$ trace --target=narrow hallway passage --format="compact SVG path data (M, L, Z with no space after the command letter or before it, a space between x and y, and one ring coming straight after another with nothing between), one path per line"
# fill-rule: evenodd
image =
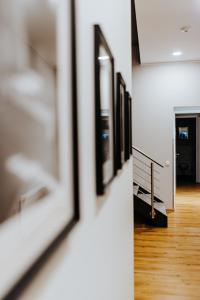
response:
M135 299L141 300L152 299L156 300L175 299L187 300L200 299L200 184L195 186L178 187L175 203L175 212L170 212L168 220L169 224L168 228L151 228L143 225L135 224Z

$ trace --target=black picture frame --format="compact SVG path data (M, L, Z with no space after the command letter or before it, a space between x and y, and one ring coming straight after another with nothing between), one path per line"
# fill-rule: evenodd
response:
M125 121L125 161L127 161L130 157L130 129L131 131L130 124L130 116L129 105L130 101L129 99L130 97L129 92L126 91L125 94L125 117L124 115Z
M71 201L72 209L73 213L68 220L66 218L66 224L60 227L60 231L56 233L47 246L42 247L38 252L38 256L26 265L23 265L23 269L26 269L22 273L18 270L17 274L21 274L19 277L14 279L13 282L9 282L10 286L8 290L0 292L0 298L7 300L10 299L16 299L23 291L23 290L32 279L37 273L46 261L48 257L52 254L59 245L68 235L79 220L80 218L79 191L79 179L78 142L78 117L77 86L77 70L76 47L76 7L75 0L69 0L67 9L68 13L70 30L67 38L70 45L69 49L70 63L70 68L69 72L70 74L68 83L71 88L70 94L71 96L69 100L71 109L70 113L72 116L70 123L70 130L72 138L72 142L70 144L72 154L70 156L72 162L73 170L71 170L71 173L73 185L71 189L72 191L73 197L69 197L69 195L66 195L66 200ZM17 249L22 253L27 250L23 249ZM16 259L16 253L13 253L13 259L17 260ZM19 269L22 263L20 260ZM12 269L12 273L14 272ZM47 234L48 236L48 229Z
M78 119L78 93L77 70L77 49L76 44L77 34L76 22L77 24L76 17L76 0L70 0L71 10L71 57L72 61L71 68L71 79L72 93L71 97L72 117L72 128L73 142L72 146L73 160L73 191L74 195L73 200L74 213L71 220L68 225L66 229L70 231L80 219L80 204L79 173L79 142Z
M95 84L95 117L96 161L96 191L98 196L104 194L106 188L111 182L115 175L115 136L114 132L115 128L114 103L114 59L105 37L99 25L97 23L94 27L94 62Z
M129 124L129 155L130 153L129 157L132 156L133 152L132 137L132 99L129 93L128 104L129 102L128 109L128 114L129 118L128 116Z
M128 160L132 154L132 100L128 91L126 91L125 96L125 160Z
M126 89L126 85L121 73L117 71L116 78L117 83L116 86L116 168L120 170L125 162L125 103Z

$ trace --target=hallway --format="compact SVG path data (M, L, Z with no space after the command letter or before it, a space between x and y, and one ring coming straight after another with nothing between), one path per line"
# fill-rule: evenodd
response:
M200 185L193 186L179 187L177 191L175 206L175 212L169 212L169 224L168 228L150 228L139 225L135 225L135 299L142 300L152 299L156 300L175 299L187 300L194 299L200 299Z

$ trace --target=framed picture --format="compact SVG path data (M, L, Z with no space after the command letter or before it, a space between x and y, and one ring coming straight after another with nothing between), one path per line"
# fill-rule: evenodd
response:
M129 93L128 104L129 102L128 109L128 113L129 127L129 131L128 129L129 135L129 143L130 157L132 154L132 145L133 147L132 142L132 99Z
M98 195L102 195L104 192L106 187L111 181L115 175L114 156L115 151L114 146L115 143L114 138L114 60L111 51L99 25L94 25L94 54L95 63L94 61L95 71L95 95L96 127L96 186Z
M178 127L178 139L181 140L188 140L189 138L189 127Z
M131 154L132 154L132 101L129 92L126 91L125 96L125 160L127 160L129 159Z
M116 163L117 169L121 169L125 161L125 100L126 86L122 76L118 71L117 75L116 100Z
M130 124L130 113L129 109L130 97L129 92L126 91L125 94L125 117L124 115L125 121L125 160L128 160L130 157L130 142L131 144L130 137L130 129L131 131Z
M46 256L60 240L66 236L79 218L78 150L76 72L76 41L75 18L75 4L73 0L48 1L44 0L32 1L12 0L8 1L0 1L1 34L0 61L1 76L0 85L0 134L1 138L0 155L0 187L1 191L0 202L0 299L14 299L15 292L27 280L28 276L38 263L44 260Z

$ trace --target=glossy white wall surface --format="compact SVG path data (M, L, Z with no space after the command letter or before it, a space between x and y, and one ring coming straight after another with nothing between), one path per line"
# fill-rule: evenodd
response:
M161 193L168 208L173 208L173 138L175 122L174 121L174 107L189 107L196 106L200 106L200 87L199 83L200 73L200 62L180 62L178 63L152 64L142 66L135 64L133 74L133 96L134 100L133 113L133 127L134 145L141 148L154 158L164 164L169 160L170 166L164 169L161 187Z
M121 71L126 82L128 90L132 92L131 32L130 5L130 0L78 0L77 5L77 16L78 90L80 153L80 186L81 220L68 237L50 258L25 291L20 299L39 300L53 300L57 299L82 300L133 300L133 244L132 240L133 234L132 169L132 160L125 164L123 169L111 184L104 197L97 199L95 191L95 153L94 106L95 102L94 89L93 23L101 26L115 59L115 71Z

